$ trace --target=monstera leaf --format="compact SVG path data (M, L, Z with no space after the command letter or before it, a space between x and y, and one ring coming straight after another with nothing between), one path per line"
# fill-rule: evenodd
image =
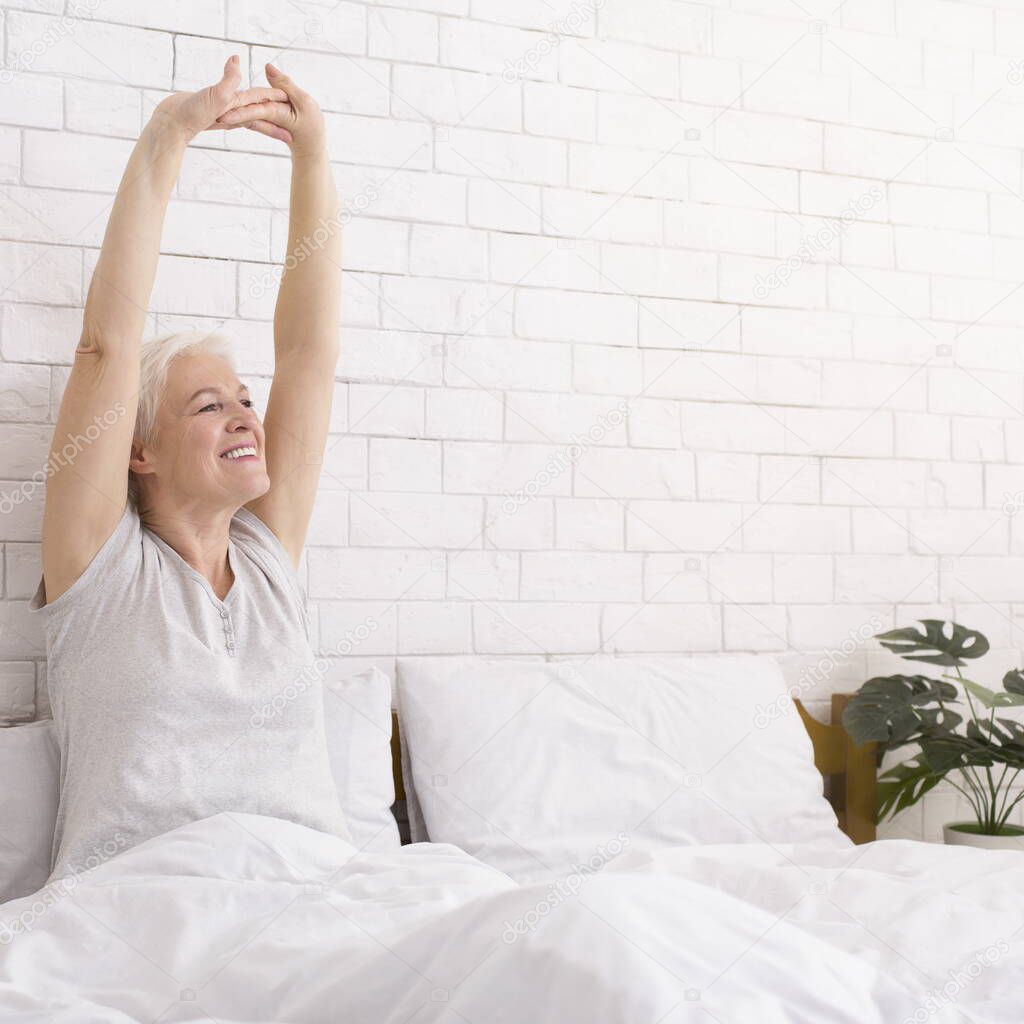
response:
M935 771L922 752L909 760L890 769L879 776L877 788L878 806L876 819L879 823L889 814L895 814L912 805L942 780L944 773Z
M921 619L925 631L910 627L895 629L875 636L885 648L907 659L947 666L963 666L964 660L982 657L989 649L989 643L986 637L978 631L970 630L956 623L951 623L952 635L947 637L944 632L945 620ZM932 652L927 654L915 653L923 651Z
M970 680L962 678L958 680L965 689L988 709L1001 708L1024 705L1024 694L1013 692L996 692Z
M878 742L883 750L914 741L924 734L951 732L962 720L961 716L941 706L943 702L957 702L959 692L952 684L922 676L894 675L869 679L849 701L842 716L842 725L858 745L873 741ZM929 708L924 705L939 703L939 708Z
M1005 690L1011 693L1024 695L1024 673L1015 669L1007 672L1003 678L1003 685Z

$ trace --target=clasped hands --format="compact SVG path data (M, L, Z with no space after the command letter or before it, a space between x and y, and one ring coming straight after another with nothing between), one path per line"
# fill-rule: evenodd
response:
M200 132L208 130L246 128L285 142L294 156L314 155L326 149L324 119L317 102L271 63L264 65L270 86L238 89L241 79L238 55L228 58L221 81L196 92L176 92L162 101L153 112L184 133L187 142Z

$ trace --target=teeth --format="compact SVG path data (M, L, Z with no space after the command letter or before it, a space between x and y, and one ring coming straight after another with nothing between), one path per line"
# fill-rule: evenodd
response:
M220 457L231 459L236 459L245 455L250 455L254 456L257 454L255 448L251 446L234 449Z

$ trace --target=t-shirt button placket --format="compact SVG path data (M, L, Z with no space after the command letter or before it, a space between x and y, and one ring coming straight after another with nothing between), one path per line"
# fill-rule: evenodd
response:
M224 624L224 628L226 640L226 646L229 653L234 655L234 636L229 614L226 609L221 609L221 614Z

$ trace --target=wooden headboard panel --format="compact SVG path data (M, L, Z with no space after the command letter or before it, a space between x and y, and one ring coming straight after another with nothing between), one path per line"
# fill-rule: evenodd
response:
M831 703L831 724L825 724L812 717L798 698L794 702L812 741L815 765L823 776L825 794L835 810L842 830L858 845L876 839L875 815L876 801L876 745L872 743L857 747L841 725L841 715L850 697L844 694L834 694ZM403 801L405 797L401 766L401 746L397 713L393 712L392 753L396 801Z

